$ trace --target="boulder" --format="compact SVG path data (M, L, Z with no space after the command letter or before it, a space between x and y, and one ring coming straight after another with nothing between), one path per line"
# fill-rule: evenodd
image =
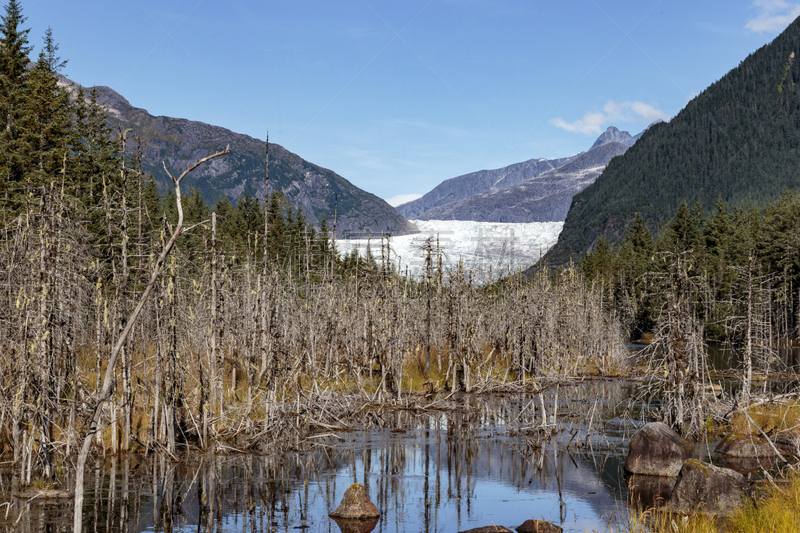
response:
M633 474L627 477L626 481L630 503L635 507L643 510L662 506L670 497L676 482L676 478L671 477Z
M521 525L514 529L519 533L562 533L564 529L549 522L530 519L527 520Z
M371 518L378 518L380 514L373 502L370 501L362 483L355 483L347 489L338 507L329 516L333 518L352 519L357 519L361 520Z
M377 525L379 521L378 516L373 518L363 519L356 519L334 518L333 519L337 524L341 532L342 533L371 533Z
M693 456L693 451L690 443L681 437L667 425L661 422L653 422L645 425L637 431L631 439L629 446L629 452L624 465L625 470L633 474L639 474L670 477L677 476L686 460Z
M727 517L731 515L749 499L747 492L747 483L743 475L730 469L719 467L692 459L684 463L671 496L664 506L665 511L689 514L698 512L711 515Z
M764 457L736 457L720 455L720 459L723 466L744 474L758 472L771 469L777 462L777 456L773 455Z
M764 438L760 436L746 434L740 435L731 433L726 435L718 444L714 450L719 454L731 457L771 457L775 456L775 452L768 442Z
M502 526L493 525L489 526L485 526L471 529L460 532L458 533L513 533L512 531Z
M780 433L775 437L774 442L782 454L790 456L800 457L800 435L789 433Z

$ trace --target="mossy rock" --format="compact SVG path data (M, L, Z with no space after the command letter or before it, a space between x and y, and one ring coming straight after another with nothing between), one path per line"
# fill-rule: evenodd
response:
M328 515L333 518L350 519L357 519L361 520L380 517L380 513L374 503L370 501L363 484L359 483L355 483L348 488L344 495L342 500L336 510Z
M693 459L685 462L681 470L671 496L664 506L664 510L684 514L701 513L716 516L731 516L734 512L748 501L747 483L743 475L730 469L719 467Z
M715 449L716 453L730 457L773 457L777 454L770 445L763 437L749 434L739 434L731 433L724 436Z

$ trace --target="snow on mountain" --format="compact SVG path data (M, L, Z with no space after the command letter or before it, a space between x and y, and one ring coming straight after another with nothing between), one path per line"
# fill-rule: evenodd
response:
M474 281L486 281L527 268L538 261L556 242L563 226L563 222L508 223L466 221L414 220L413 222L421 232L416 234L393 237L389 240L389 259L395 268L416 278L424 277L427 238L431 238L435 249L437 240L443 256L443 267L445 271L454 270L461 261L465 271L472 271ZM339 253L346 254L356 248L361 255L365 255L368 242L374 259L380 264L382 245L385 253L386 240L343 239L335 241Z

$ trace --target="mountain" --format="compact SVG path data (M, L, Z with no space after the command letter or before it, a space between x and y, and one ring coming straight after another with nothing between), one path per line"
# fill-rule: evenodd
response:
M490 222L516 222L521 223L534 222L563 221L570 207L572 197L596 180L611 159L626 152L628 145L620 142L606 142L572 158L568 163L512 187L478 194L462 200L429 210L426 215L430 220L466 220Z
M599 136L589 151L572 156L553 160L535 159L494 170L485 170L457 177L443 182L423 197L397 207L398 211L409 219L428 220L465 220L495 222L539 222L564 220L569 209L572 197L593 182L600 174L612 157L623 154L642 134L635 137L612 126Z
M184 180L186 192L192 187L197 188L207 202L214 203L223 195L235 202L245 192L263 199L265 171L265 146L263 141L219 127L185 119L151 115L146 110L134 107L121 95L108 87L97 87L99 103L109 109L111 126L131 129L127 137L140 136L143 141L143 171L152 173L160 187L167 188L169 179L162 168L162 160L175 177L194 161L230 145L230 154L195 170ZM269 179L270 193L279 189L293 206L301 206L308 220L317 225L325 218L331 228L335 216L338 236L399 235L415 232L416 228L383 200L358 188L334 172L308 162L277 144L270 143Z
M553 159L534 159L493 170L482 170L445 180L428 193L420 198L397 207L398 212L410 220L425 220L436 219L428 214L436 208L457 202L477 194L505 189L559 167L570 161L572 157Z
M760 205L776 200L783 190L800 188L800 65L795 56L800 49L800 19L797 19L776 39L750 55L735 68L696 97L668 123L655 124L621 157L614 159L594 183L575 196L558 243L547 256L551 264L561 264L586 252L603 233L612 242L621 237L638 211L653 229L658 229L674 216L683 199L691 205L698 203L708 213L720 197L730 205L750 203Z
M641 134L634 137L630 135L627 131L622 131L611 125L605 132L601 134L592 146L591 149L598 147L604 144L614 142L623 144L629 147L632 146Z

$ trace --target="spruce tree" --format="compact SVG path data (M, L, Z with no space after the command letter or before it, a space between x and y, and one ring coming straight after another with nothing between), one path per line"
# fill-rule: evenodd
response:
M4 209L18 210L19 206L12 203L10 197L19 195L26 163L21 149L17 122L21 115L25 96L25 81L27 74L28 55L32 49L28 42L28 34L30 30L21 28L27 19L22 14L21 6L17 0L10 0L5 7L5 13L0 19L0 125L0 199L4 204Z
M49 27L45 33L44 44L37 62L27 75L24 86L24 98L21 104L21 114L17 121L17 131L19 143L24 160L23 175L23 191L28 203L43 188L54 182L60 183L68 193L72 193L72 166L74 138L76 134L73 117L73 107L68 92L58 84L58 73L66 63L56 56L58 46L53 39L52 31Z

